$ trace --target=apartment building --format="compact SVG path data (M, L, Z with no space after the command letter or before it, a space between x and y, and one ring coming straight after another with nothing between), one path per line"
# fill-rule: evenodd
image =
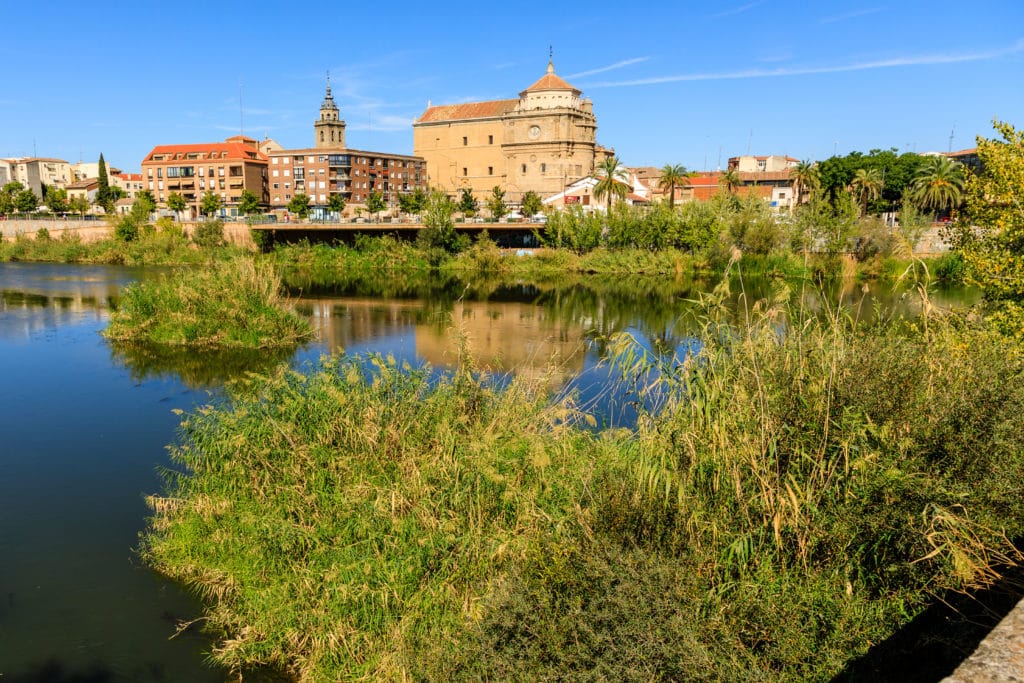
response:
M151 191L159 207L166 208L170 193L178 193L185 199L190 217L199 216L202 197L206 192L212 192L220 198L223 206L222 215L229 216L237 215L237 207L242 191L248 190L257 196L264 205L269 204L268 157L259 150L256 139L240 135L231 137L220 143L157 145L142 161L142 188Z
M399 194L426 188L425 162L419 157L343 148L307 148L271 151L269 155L269 187L270 205L272 209L285 209L296 194L306 194L310 199L310 204L315 207L325 207L333 194L340 194L349 205L364 204L372 191L380 192L389 206L396 206Z
M9 159L4 160L10 169L10 182L18 182L33 192L37 198L42 199L44 186L64 188L73 181L70 164L62 159L33 157Z
M329 78L325 98L321 104L319 117L314 123L314 147L298 149L283 149L275 141L267 140L260 146L269 159L269 203L272 209L284 211L292 199L300 193L308 196L315 215L323 215L331 195L341 195L350 208L345 212L350 214L375 191L381 193L389 207L397 206L399 195L428 187L424 159L415 156L353 149L345 147L345 121L340 118L340 111L333 98Z

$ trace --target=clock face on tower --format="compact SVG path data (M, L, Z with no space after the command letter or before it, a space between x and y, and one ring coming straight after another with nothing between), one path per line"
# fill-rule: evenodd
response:
M530 138L537 138L540 134L541 131L539 126L534 125L529 128L528 134Z

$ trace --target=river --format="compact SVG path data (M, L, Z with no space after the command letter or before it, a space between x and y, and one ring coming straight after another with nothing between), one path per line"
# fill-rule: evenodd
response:
M293 305L315 325L319 339L288 358L248 355L218 356L191 352L163 355L115 352L99 334L121 289L134 280L152 276L153 270L77 265L0 263L0 680L25 682L224 681L226 674L207 665L204 654L212 644L196 624L175 636L179 624L199 618L200 605L187 591L153 573L138 560L136 548L147 514L144 496L161 491L160 468L169 465L165 446L175 439L179 418L174 412L216 401L222 382L246 370L264 370L279 360L303 367L331 350L390 355L412 363L451 364L468 348L482 369L513 370L550 384L555 391L571 392L607 426L630 423L629 399L609 391L609 370L601 361L607 335L628 331L646 348L665 353L685 353L695 323L684 315L705 284L591 279L567 284L444 282L432 287L369 295L351 287L304 292ZM900 290L854 286L806 300L818 310L835 298L860 315L914 314L918 306ZM975 302L976 292L953 290L933 294L934 303L954 308ZM770 292L771 283L755 283L751 296Z

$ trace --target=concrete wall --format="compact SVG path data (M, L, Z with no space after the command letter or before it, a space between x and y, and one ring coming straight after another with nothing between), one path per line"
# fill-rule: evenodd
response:
M41 228L46 228L52 238L56 239L66 232L74 233L86 242L97 241L111 236L114 229L102 220L94 220L56 219L54 220L0 220L0 231L4 238L11 238L19 234L32 235ZM243 222L224 222L224 233L226 241L243 246L253 246L248 225ZM179 223L187 235L191 235L196 225L193 221Z

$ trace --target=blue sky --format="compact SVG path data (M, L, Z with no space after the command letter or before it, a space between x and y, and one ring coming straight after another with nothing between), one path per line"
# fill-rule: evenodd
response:
M975 135L991 135L994 116L1024 128L1024 0L954 1L885 0L849 1L725 0L710 2L469 3L312 3L198 2L102 2L4 3L0 47L0 157L39 155L94 162L102 151L110 164L135 172L153 145L217 141L240 132L260 138L268 134L287 147L309 146L328 69L352 148L412 153L412 122L428 105L513 97L543 74L551 45L557 72L593 100L600 144L613 147L626 165L684 164L691 169L714 168L737 154L785 154L807 160L881 147L921 152L947 149L952 131L954 150L973 146Z

